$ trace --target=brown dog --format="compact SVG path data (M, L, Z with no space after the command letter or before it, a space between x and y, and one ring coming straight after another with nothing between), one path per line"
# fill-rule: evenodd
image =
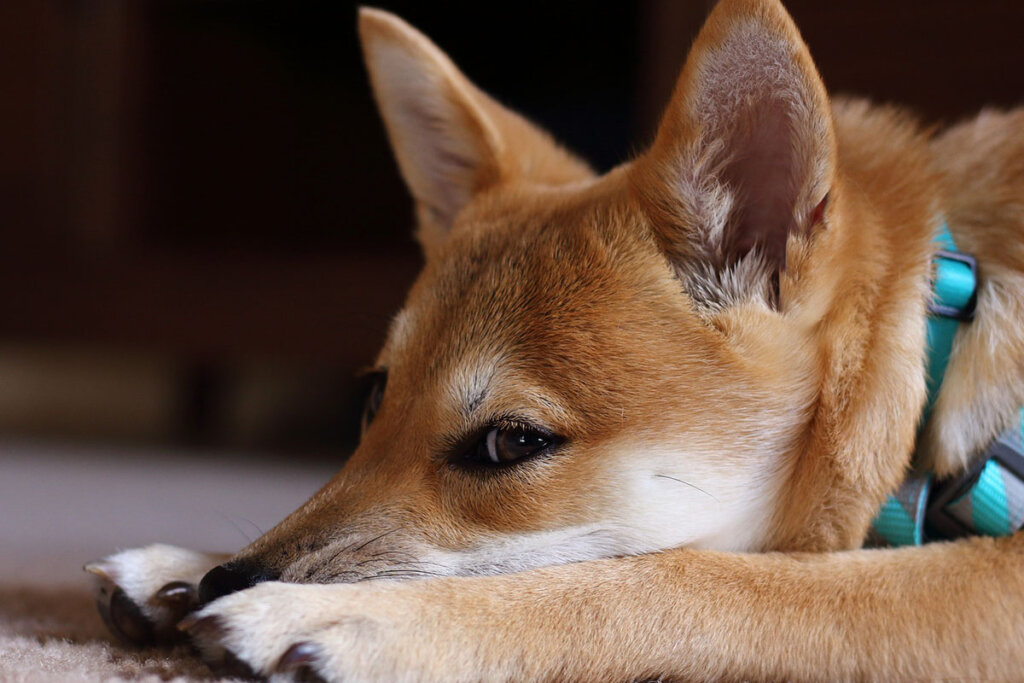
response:
M426 263L377 360L378 383L369 401L362 443L343 470L303 507L228 561L161 545L124 552L89 567L104 578L111 626L132 638L166 637L184 613L189 634L211 657L226 650L261 674L311 669L327 680L887 679L1015 679L1024 671L1024 536L977 538L908 549L860 550L873 517L912 464L946 476L962 472L1024 404L1024 112L987 115L932 138L902 113L857 102L830 102L796 26L776 0L722 0L696 41L650 151L599 178L541 131L483 94L427 39L393 15L364 9L359 24L372 83L403 175L414 197ZM976 320L960 330L941 394L919 439L917 426L925 400L925 319L935 230L943 221L983 270Z

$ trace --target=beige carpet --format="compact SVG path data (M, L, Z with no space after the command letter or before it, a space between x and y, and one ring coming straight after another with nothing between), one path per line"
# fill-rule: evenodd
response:
M0 587L0 679L6 683L30 683L60 681L183 680L225 680L214 675L184 645L173 650L127 648L111 643L95 612L92 597L80 587L47 588L30 587Z
M157 542L228 551L239 548L303 501L331 475L331 465L297 465L252 455L156 452L132 449L76 448L0 441L0 681L7 682L158 680L233 680L216 676L184 646L174 649L140 649L118 645L109 637L95 610L90 583L80 568L84 562L124 548Z

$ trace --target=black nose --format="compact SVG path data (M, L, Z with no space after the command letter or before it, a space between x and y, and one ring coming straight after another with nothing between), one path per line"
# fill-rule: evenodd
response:
M205 604L224 596L253 586L261 582L277 579L277 574L254 563L243 561L232 561L218 566L207 572L200 582L198 590L200 603Z

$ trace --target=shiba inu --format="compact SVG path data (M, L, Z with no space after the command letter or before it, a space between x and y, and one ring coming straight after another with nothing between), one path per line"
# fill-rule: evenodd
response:
M403 177L413 196L425 264L378 357L361 444L338 475L281 524L229 559L160 545L126 551L86 567L102 578L101 610L113 630L138 641L173 638L178 623L208 657L231 656L261 675L316 675L328 680L1015 679L1024 672L1024 535L975 537L908 548L862 549L874 517L912 468L944 479L965 473L995 436L1014 422L1024 401L1024 114L992 112L936 135L902 112L857 101L830 101L797 29L777 0L721 0L693 45L652 146L639 157L599 177L535 126L479 91L431 41L390 13L365 9L358 24L374 91ZM938 231L945 225L959 249L976 257L980 271L974 321L959 326L941 390L920 427L926 399L926 325Z

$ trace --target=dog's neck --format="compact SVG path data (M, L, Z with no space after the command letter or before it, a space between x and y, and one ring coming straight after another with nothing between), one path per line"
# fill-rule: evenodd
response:
M944 219L940 218L934 241L937 248L933 258L934 270L931 282L931 296L928 304L926 377L927 381L927 399L920 418L920 424L927 424L938 398L953 349L954 338L961 325L973 320L977 299L977 265L973 256L958 251L953 237ZM920 545L930 538L952 537L956 525L962 533L977 531L969 516L961 526L944 505L952 498L948 493L970 494L970 482L949 482L944 491L933 492L933 474L929 471L916 470L909 473L898 491L888 497L874 521L868 539L868 545ZM976 491L979 496L988 496L989 488Z
M808 288L808 301L823 296L821 304L827 312L813 330L819 349L819 393L805 442L798 446L790 476L776 515L776 535L769 546L779 549L829 549L858 547L886 496L902 480L917 442L918 418L927 396L924 365L926 302L930 299L929 278L937 216L943 211L927 138L913 123L889 112L872 110L859 101L834 105L839 163L832 212L840 221L822 235L805 265L795 259L792 268L798 279L815 284Z

